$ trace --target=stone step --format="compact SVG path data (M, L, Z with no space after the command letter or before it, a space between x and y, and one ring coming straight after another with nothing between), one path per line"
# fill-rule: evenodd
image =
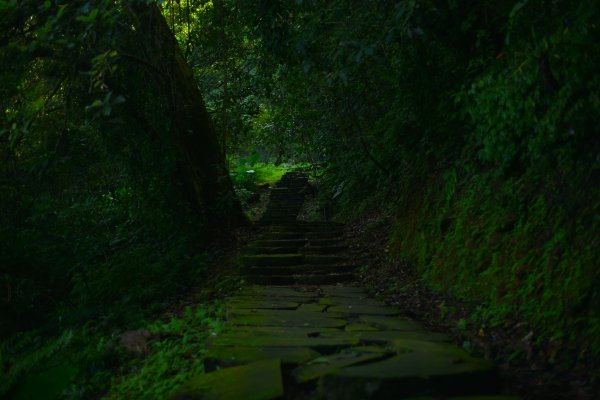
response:
M306 236L309 240L318 239L326 239L341 238L345 235L343 231L325 231L323 232L308 232L307 231Z
M302 254L259 254L257 255L247 255L242 257L242 262L247 266L286 266L303 264L305 256Z
M344 256L324 254L305 254L304 259L305 263L311 265L326 265L345 264L348 260L348 258Z
M299 247L304 246L309 242L304 237L299 239L266 239L254 241L253 244L258 246L271 247Z
M350 273L341 273L337 274L333 273L326 273L328 274L298 275L257 275L249 276L247 280L251 283L269 285L295 285L299 284L314 285L321 285L339 283L351 282L355 280L355 276Z
M282 397L284 393L283 382L281 371L281 360L273 358L255 362L240 366L218 370L193 378L180 387L170 398L172 400L205 399L258 400L274 399Z
M483 395L497 392L499 382L492 363L486 360L472 357L461 349L451 344L414 340L397 340L393 345L397 352L395 356L379 362L340 368L322 376L319 380L318 390L321 396L328 399L379 399L406 398L412 396L426 395L446 398L451 395Z
M298 251L305 254L334 254L339 253L348 249L348 245L334 245L332 246L308 246L300 248Z
M242 249L243 254L251 255L266 254L270 255L275 254L282 254L299 253L299 247L295 246L296 247L291 246L285 247L276 247L254 246L248 246Z
M260 266L248 267L243 271L247 275L277 275L281 276L290 275L306 275L319 274L342 273L347 273L353 271L358 267L354 265L338 264L331 265L306 265L284 266Z
M304 233L300 233L280 232L267 232L263 235L263 239L275 240L294 239L305 239L305 237Z

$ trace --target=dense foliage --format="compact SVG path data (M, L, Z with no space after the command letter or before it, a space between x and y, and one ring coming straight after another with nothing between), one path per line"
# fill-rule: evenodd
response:
M286 168L283 163L307 162L326 168L319 182L322 207L336 205L345 219L382 206L395 211L391 253L409 258L432 288L480 305L470 323L485 332L489 326L526 323L551 363L564 352L571 363L581 365L600 354L600 304L598 258L600 163L600 79L599 8L593 1L357 0L162 1L160 7L172 35L150 38L155 26L141 11L153 6L154 1L0 1L0 261L1 369L25 359L0 393L37 366L23 355L29 346L44 360L92 331L102 343L117 330L144 325L140 320L211 270L205 260L206 236L215 220L229 213L193 200L200 189L189 180L215 168L216 177L226 164L195 169L185 165L194 151L182 155L182 131L197 123L182 103L181 79L172 78L176 72L191 73L204 99L215 133L207 136L217 160L226 157L237 196L247 206L257 201L256 183L273 182ZM231 191L204 189L216 204L235 213L237 201ZM70 393L82 398L106 385L107 375ZM106 375L109 362L90 349L99 364L85 377ZM114 387L116 395L129 386L127 380ZM168 47L174 38L181 52ZM72 327L86 327L70 335Z

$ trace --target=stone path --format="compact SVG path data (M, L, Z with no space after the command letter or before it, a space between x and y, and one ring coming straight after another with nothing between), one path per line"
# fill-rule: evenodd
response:
M243 259L245 275L251 284L226 301L227 325L223 332L209 341L205 361L206 373L184 384L172 398L187 399L396 399L513 400L517 398L497 395L500 385L493 365L485 360L472 357L451 343L446 335L425 331L418 323L400 316L398 310L368 297L362 289L351 284L354 266L345 255L344 235L342 225L331 223L311 223L295 221L302 202L302 192L307 182L306 176L299 172L288 172L272 191L269 206L261 221L266 227L263 237L245 248Z

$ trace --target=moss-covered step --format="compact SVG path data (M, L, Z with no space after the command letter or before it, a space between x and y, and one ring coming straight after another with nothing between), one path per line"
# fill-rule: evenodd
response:
M328 312L334 313L338 313L346 315L358 315L356 316L365 315L393 316L401 314L399 310L393 307L387 306L375 306L355 304L351 304L349 305L333 305L328 308Z
M342 368L321 377L319 383L319 393L325 399L365 399L400 398L419 395L437 395L441 396L460 395L474 395L494 393L498 382L492 363L486 360L472 357L458 347L449 344L414 340L399 340L392 343L398 354L391 358L378 362Z
M188 400L192 399L213 400L227 399L232 400L263 400L280 398L284 392L281 371L280 359L267 359L245 365L222 369L199 376L190 380L177 390L171 398L173 400Z
M324 313L316 313L276 310L261 310L261 313L244 313L230 314L227 319L227 323L233 326L276 326L299 327L339 328L345 326L347 322L345 319L329 317Z
M242 253L245 255L269 254L288 254L292 252L297 252L302 248L298 247L276 247L254 246L249 246L242 249Z
M423 341L444 343L448 343L452 340L448 336L441 333L430 332L426 331L393 331L366 330L362 331L349 331L364 344L382 344L380 345L390 344L398 340ZM335 335L335 333L322 332L321 336L324 337Z
M316 239L325 239L340 238L344 236L344 232L342 231L318 231L314 232L306 232L306 237L310 241Z
M306 264L321 265L327 264L330 265L340 264L344 264L348 262L348 258L344 256L334 255L324 255L306 254L304 257L304 261Z
M297 311L302 312L324 312L325 310L328 306L324 304L314 303L305 303L298 307Z
M280 285L284 284L291 285L299 284L310 285L322 285L336 283L351 282L355 280L353 273L346 273L334 274L324 273L322 274L305 274L283 275L260 275L256 274L248 276L248 280L252 283L270 285Z
M227 300L226 307L228 309L284 309L291 310L296 309L300 306L300 302L291 301L284 299L261 299L251 298L235 297Z
M263 235L263 239L270 240L284 240L297 239L301 239L305 238L305 234L301 232L267 232Z
M312 246L329 246L336 245L340 243L343 243L344 238L340 236L340 237L331 238L319 239L313 238L310 240L308 240L309 245Z
M242 365L261 360L275 358L280 359L282 364L287 365L296 365L304 363L314 359L320 356L318 352L307 347L274 347L270 346L266 347L238 346L210 346L207 351L204 360L205 371L209 372L219 368L226 368L234 366Z
M243 265L250 266L286 266L293 265L302 264L304 260L304 254L261 254L259 255L247 255L242 257Z
M328 246L312 246L302 247L298 250L304 254L327 255L337 254L347 249L347 245L332 245Z
M271 247L300 247L305 245L309 242L305 239L281 239L283 240L276 239L271 240L259 240L252 243L256 246Z
M293 297L296 298L300 297L309 298L317 298L321 296L321 291L316 288L305 288L290 286L271 286L253 285L246 287L236 294L239 296L261 296L264 298L283 298L281 297L289 298Z
M305 347L328 352L350 346L354 346L359 344L359 340L356 336L340 333L325 337L320 336L314 337L299 335L278 335L258 334L250 331L245 333L241 332L236 332L222 333L209 339L210 346L225 346L266 347Z
M300 275L296 276L296 283L300 284L311 285L326 285L334 283L341 283L352 282L356 280L354 274L350 272L343 272L339 273L335 270L328 273Z
M344 332L337 328L307 327L296 327L274 326L227 326L223 332L224 333L229 333L240 332L245 334L252 333L259 335L281 335L315 337L325 333L339 333Z
M302 265L280 266L260 266L246 267L243 272L247 275L300 275L304 274L308 275L313 274L336 273L346 273L354 271L357 267L354 265L314 265L300 264Z
M345 286L329 285L327 286L323 286L320 288L324 295L325 296L333 298L338 297L351 298L355 299L362 298L368 298L367 294L365 293L364 289L356 287L350 286Z
M292 371L292 376L297 383L302 383L310 381L341 368L368 362L378 361L393 356L395 352L379 347L364 347L355 347L347 349L337 354L321 356L299 366Z
M400 317L391 317L372 315L360 315L359 320L378 329L385 330L412 331L419 331L423 330L423 326L414 321Z

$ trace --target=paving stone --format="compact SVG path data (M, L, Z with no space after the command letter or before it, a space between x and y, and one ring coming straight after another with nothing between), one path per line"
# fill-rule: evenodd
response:
M236 301L229 301L226 306L227 309L231 308L234 309L279 309L290 310L297 309L300 305L300 303L283 300L251 300L241 301L241 299L237 299Z
M307 312L301 313L293 311L271 310L271 313L261 313L231 314L228 318L229 325L248 326L276 326L303 327L340 328L346 325L347 321L345 319L329 317L324 313L309 313Z
M242 365L261 360L275 358L280 359L282 364L291 364L295 365L307 362L320 356L318 352L307 347L274 347L270 346L266 347L246 346L213 346L209 347L204 359L205 370L209 372L219 368L225 368L240 365Z
M258 400L280 398L284 392L279 359L270 359L256 362L245 365L219 370L193 378L182 386L171 398L175 400L193 399L214 400L228 399L233 400Z
M372 326L366 324L351 322L345 327L345 331L352 332L373 331L377 331L378 329Z
M347 262L348 258L344 256L332 255L316 255L306 254L304 257L304 263L309 264L317 265L330 264L343 264Z
M308 312L323 312L327 306L328 305L313 303L305 303L300 306L297 310L299 311Z
M358 338L359 338L361 343L366 343L370 344L379 343L383 344L387 343L391 343L397 340L414 340L434 342L450 342L451 339L446 335L439 333L420 331L381 331L376 330L372 331L348 331ZM322 336L326 337L330 335L335 335L336 333L323 332Z
M492 362L472 357L458 347L448 344L411 340L399 340L393 343L399 354L383 361L339 369L320 378L319 392L322 397L329 399L346 399L397 398L422 394L449 395L487 394L494 390L497 382Z
M269 287L256 285L254 286L249 286L243 289L238 295L258 295L271 298L272 297L319 297L322 293L315 288L311 290L290 287L288 286L271 286Z
M336 305L328 307L328 312L335 313L339 313L349 315L385 315L389 316L393 315L397 315L401 312L393 307L379 306L374 306L352 305Z
M262 334L271 335L284 335L297 336L316 337L325 333L339 333L344 332L340 329L336 328L310 327L296 327L274 326L227 326L223 332L250 332L258 335Z
M321 289L325 296L331 297L333 298L337 297L352 298L368 298L364 290L360 288L349 286L340 286L328 285L326 286L322 286Z
M237 332L222 333L209 339L210 346L235 346L258 347L307 347L315 349L329 350L329 351L359 344L359 338L350 335L332 334L325 337L321 335L314 337L299 335L280 335L258 334L250 331L245 333Z
M302 264L305 256L301 254L261 254L257 255L251 255L243 256L242 259L243 263L247 266L281 266Z
M359 348L351 348L338 354L323 356L314 359L305 364L298 367L291 373L297 383L302 383L310 381L337 370L341 368L367 362L377 361L392 356L394 353L378 347L363 347Z
M371 315L360 315L359 320L367 324L383 330L415 331L423 330L423 327L421 325L414 321L399 317L391 317Z

